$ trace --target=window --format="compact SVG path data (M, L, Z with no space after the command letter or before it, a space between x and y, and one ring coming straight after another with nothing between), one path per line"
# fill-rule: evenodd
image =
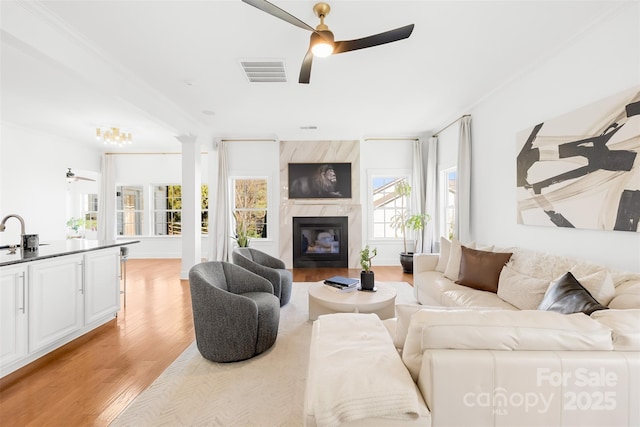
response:
M442 171L442 185L441 192L443 200L442 204L444 211L442 215L442 235L451 240L453 238L455 222L455 215L456 209L455 200L457 173L456 167Z
M393 217L398 214L402 215L408 210L409 198L406 196L399 196L395 189L397 184L409 182L408 176L372 176L373 226L373 238L397 238L399 230L394 229L392 226Z
M162 236L175 235L181 235L182 221L182 194L180 185L157 185L153 187L153 225L154 227L153 234ZM208 234L208 185L201 185L201 233Z
M130 236L141 235L143 232L143 216L144 218L143 190L142 186L118 186L116 189L116 197L117 234L121 236Z
M181 235L181 216L182 202L181 185L158 185L153 187L153 235Z
M242 228L246 229L248 237L253 238L267 238L267 202L268 198L267 185L267 180L262 178L234 178L232 181L234 202L233 209L234 225L237 229Z
M208 185L201 185L201 234L208 234L209 217L208 212L208 203L209 199L208 190Z
M98 202L98 194L82 194L82 218L84 219L85 229L93 232L97 231L97 224Z

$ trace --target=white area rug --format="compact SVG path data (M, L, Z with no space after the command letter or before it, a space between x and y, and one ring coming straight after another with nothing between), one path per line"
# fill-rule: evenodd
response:
M311 283L294 283L291 302L281 309L278 337L273 347L265 353L246 361L223 364L208 361L201 356L194 342L160 375L152 385L139 396L111 423L111 427L122 426L140 427L148 426L301 426L303 422L303 406L312 322L308 320L308 310L307 289ZM387 282L397 289L396 303L415 303L412 286L404 282Z

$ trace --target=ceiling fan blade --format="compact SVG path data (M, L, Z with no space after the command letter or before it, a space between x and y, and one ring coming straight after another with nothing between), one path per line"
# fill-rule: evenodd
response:
M83 180L88 181L95 182L95 179L94 179L83 177L76 176L75 179L76 180Z
M313 57L314 56L311 50L310 46L303 60L301 67L299 78L299 84L309 84L310 80L310 76Z
M372 47L408 38L411 34L415 24L411 24L406 26L374 35L358 39L346 41L336 41L334 45L334 50L333 54L337 54L360 49Z
M300 28L315 32L315 29L289 13L269 2L265 0L242 0L242 1L263 11L271 15L287 22Z

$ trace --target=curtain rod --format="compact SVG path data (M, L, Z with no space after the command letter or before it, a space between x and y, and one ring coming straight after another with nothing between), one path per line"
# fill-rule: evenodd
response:
M450 127L460 120L465 117L469 117L471 115L469 114L465 114L458 118L453 121L441 129L437 132L432 135L432 137L436 137L442 132Z
M178 155L183 154L180 152L129 152L131 153L123 152L106 152L103 154L110 155ZM207 153L202 153L205 154Z
M364 138L364 141L415 141L420 139L416 137L404 137L406 138L398 137L391 137L387 138L381 137L373 137L371 138Z
M273 138L253 138L245 139L247 138L233 139L229 139L221 138L220 141L227 142L274 142L277 140Z

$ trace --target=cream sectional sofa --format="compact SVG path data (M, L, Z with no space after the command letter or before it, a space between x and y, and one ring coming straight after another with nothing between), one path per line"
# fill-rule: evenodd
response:
M506 266L497 272L498 289L494 292L475 289L459 284L446 275L447 256L428 254L414 255L414 293L420 304L401 304L396 307L397 318L382 322L373 314L335 314L322 316L314 323L305 404L305 425L391 426L408 425L441 426L640 426L640 276L610 270L603 267L542 253L514 249L497 252L513 254ZM551 283L568 271L605 306L589 315L582 313L567 314L537 309ZM483 248L482 256L497 248Z

